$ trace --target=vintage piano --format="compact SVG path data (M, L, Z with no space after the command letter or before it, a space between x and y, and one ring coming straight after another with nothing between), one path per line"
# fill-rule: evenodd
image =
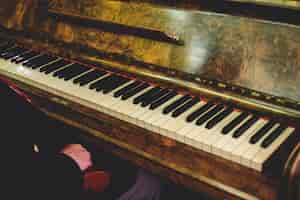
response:
M99 0L40 0L2 0L0 8L0 76L16 85L31 96L41 110L48 115L85 131L82 138L121 157L194 190L206 193L214 199L294 199L299 165L300 73L300 3L296 1L276 1L260 0L256 1L190 0L171 1Z

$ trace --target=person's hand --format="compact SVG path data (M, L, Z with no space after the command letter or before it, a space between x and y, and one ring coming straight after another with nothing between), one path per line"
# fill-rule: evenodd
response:
M84 171L88 168L92 166L91 154L87 150L86 148L79 144L69 144L61 150L61 154L62 153L72 158L78 165L81 170Z

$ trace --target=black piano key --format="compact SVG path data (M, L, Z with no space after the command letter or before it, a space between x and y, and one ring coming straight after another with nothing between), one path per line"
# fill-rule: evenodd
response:
M100 85L97 88L96 86L96 91L99 92L101 91L104 92L107 90L109 90L112 86L113 88L115 84L119 82L121 77L119 76L121 75L115 74L114 75L110 77L106 80Z
M207 111L213 106L216 104L212 101L211 101L207 103L198 109L194 112L189 115L186 120L187 122L191 122L195 120L198 117Z
M170 91L169 93L155 101L150 104L150 110L154 110L162 105L171 99L178 95L179 94L175 91Z
M245 112L243 112L233 120L222 129L222 134L227 134L237 126L244 120L249 116L249 114Z
M259 117L255 115L253 116L244 123L242 124L244 125L242 125L234 131L233 136L234 138L238 138L239 137L243 134L244 134L246 130L247 130L259 120Z
M38 55L39 53L33 51L29 51L11 60L11 62L13 62L17 64L21 63L34 57Z
M206 122L211 118L218 113L223 109L224 109L224 105L220 104L218 105L217 105L202 116L196 121L196 125L200 126Z
M58 78L66 80L66 81L69 80L74 77L81 74L82 73L87 71L91 69L87 67L77 63L75 63L71 65L55 72L54 72L53 76L57 76Z
M18 59L20 59L24 56L22 55L25 55L31 52L30 50L23 52L20 54L10 59L10 62L14 62Z
M163 114L167 114L171 112L186 102L192 98L190 95L187 95L183 96L179 99L173 103L169 105L163 109Z
M13 52L16 51L22 47L15 45L10 48L6 48L8 49L3 50L3 53L2 51L0 55L1 57L5 55Z
M115 85L119 83L122 78L119 74L115 74L109 78L105 81L103 83L100 87L96 88L96 91L100 92L101 91L106 93L107 90L111 90L109 89L115 86Z
M29 50L22 47L17 47L12 50L4 54L1 54L1 58L5 59L7 60L12 58Z
M162 89L159 87L155 87L151 89L146 92L147 93L142 94L139 96L135 98L134 98L133 102L134 104L138 104L142 102L153 95L157 92L158 92Z
M0 54L1 54L10 49L14 47L15 45L15 44L11 42L7 42L9 43L4 44L1 46L0 47Z
M44 54L40 56L29 60L29 61L24 62L23 65L29 67L33 69L36 69L40 67L50 63L58 59L58 57L50 55Z
M217 115L207 122L206 126L205 127L205 128L210 129L212 128L225 118L232 113L234 109L231 107L229 107L227 108Z
M102 89L106 87L106 85L113 81L113 79L117 78L119 76L116 74L112 74L108 75L108 76L93 83L88 87L91 89L96 89L97 91L101 91Z
M106 83L104 82L108 80L106 79L111 79L112 76L114 76L114 74L110 74L105 77L97 81L92 83L92 84L89 85L89 89L93 90L94 89L98 88L99 87L103 84Z
M116 97L116 98L121 96L128 91L129 91L135 88L142 83L140 81L136 81L128 85L127 86L120 89L114 93L114 97Z
M13 52L15 53L13 53L8 57L6 58L8 59L12 59L12 58L20 56L25 53L31 51L29 49L22 47L18 48L18 49Z
M72 70L74 66L76 69L76 65L77 64L73 63L72 64L68 66L58 70L53 73L53 75L54 77L63 78L65 74L70 73Z
M157 100L170 92L170 90L165 88L166 89L162 89L150 97L144 100L141 105L143 107L145 107L149 105L153 102L157 101Z
M38 56L34 58L24 62L23 65L30 68L35 69L36 69L44 65L48 64L53 61L56 60L56 57L50 55L44 54L40 55L42 56Z
M108 85L109 86L103 89L103 94L105 94L109 93L115 89L126 83L130 81L130 79L122 76L119 76L112 84Z
M120 98L123 100L126 100L131 97L142 91L147 88L151 86L150 85L146 83L144 83L135 88L123 94L124 95Z
M70 64L72 63L68 61L63 59L61 59L56 61L55 61L50 64L47 65L40 68L39 71L45 73L45 74L49 74L53 72Z
M281 125L274 130L262 141L261 146L261 147L266 148L272 144L287 128L287 126L283 125Z
M3 56L2 58L8 60L8 59L12 59L18 56L23 54L24 53L29 51L30 50L20 47L14 50L14 51Z
M74 71L68 75L64 77L64 80L67 81L73 78L85 73L86 72L90 70L91 69L86 67L84 68L78 69L75 71Z
M28 51L25 51L14 57L10 59L11 62L15 62L15 64L17 60L22 60L23 59L24 61L24 58L28 58L29 55L29 58L32 57L32 51L30 50L26 50ZM36 53L35 55L37 55Z
M14 45L11 47L9 47L1 51L0 56L1 58L7 54L8 54L19 48L19 46Z
M80 86L83 86L103 76L106 74L107 74L107 72L100 70L94 70L92 71L87 73L73 80L74 85L79 83Z
M267 132L271 130L272 127L276 124L275 122L271 120L271 121L268 122L260 129L251 137L249 142L252 144L254 144L258 142L266 133L267 135Z
M183 105L175 110L172 114L172 118L173 117L175 118L179 116L192 107L200 101L200 99L198 98L195 98L191 99L191 100L187 102Z
M87 71L91 69L83 65L75 63L76 64L74 64L69 67L64 68L65 70L65 72L60 76L58 77L61 78L62 78L67 81Z

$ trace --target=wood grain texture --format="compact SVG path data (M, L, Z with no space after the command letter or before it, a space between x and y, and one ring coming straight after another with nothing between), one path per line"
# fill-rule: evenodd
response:
M286 98L295 103L300 102L300 49L299 26L290 24L282 24L243 17L204 11L197 7L179 7L166 5L162 6L154 1L133 1L91 0L82 1L76 0L53 1L23 0L16 0L8 1L0 0L0 26L13 33L6 36L23 41L26 37L26 44L41 49L46 49L54 53L71 58L86 58L91 61L102 59L133 65L126 65L119 67L125 71L136 70L144 71L139 64L147 63L147 74L151 73L151 69L164 71L170 77L177 75L173 70L184 73L187 77L197 75L218 80ZM110 149L116 154L192 188L209 193L213 196L226 199L241 198L248 199L247 194L256 196L262 199L278 199L278 189L280 185L280 171L261 174L233 163L160 136L137 127L107 116L71 102L61 106L61 102L53 102L52 95L33 87L17 83L25 90L33 95L49 115L85 130L99 143ZM161 31L179 36L185 43L181 46L127 34L120 34L80 24L76 24L48 15L48 6L52 9L67 12L117 24ZM185 89L190 87L189 82L184 82ZM299 141L299 137L290 145L292 146ZM176 85L168 84L172 87L179 87ZM164 83L168 81L167 75ZM283 167L281 162L278 167ZM286 156L280 157L285 160Z
M107 58L117 61L139 61L153 65L157 65L168 70L176 70L193 75L199 75L203 77L216 79L222 81L284 98L300 107L299 79L300 53L299 26L280 24L268 21L263 21L244 17L219 14L212 12L204 12L200 10L180 9L142 1L106 1L100 0L76 1L41 1L34 0L26 1L16 1L4 2L0 13L1 25L15 31L30 33L35 36L43 36L43 43L50 45L52 41L60 41L65 44L77 44L98 51ZM96 19L129 26L152 29L178 36L184 41L184 45L180 46L136 36L123 34L118 34L107 31L86 26L85 22L81 24L76 24L53 17L47 15L47 6L52 9L58 10ZM60 52L75 57L80 57L80 52L69 49ZM87 49L82 49L82 54L88 53ZM93 54L91 58L97 58Z
M103 20L133 26L155 29L179 35L186 42L183 47L126 35L120 35L103 31L76 25L46 17L45 19L32 16L42 11L36 8L37 1L33 1L5 3L10 9L3 9L2 20L3 25L32 32L38 32L69 43L75 42L90 46L102 51L117 54L154 64L183 71L194 74L199 74L272 94L286 97L300 101L299 82L300 41L299 39L300 29L294 26L276 24L250 19L226 15L168 8L160 8L148 3L124 3L120 1L105 1L99 0L77 1L50 1L51 8Z
M246 0L248 1L240 0L231 0L229 1L246 2L253 3L272 6L285 7L287 7L295 9L300 9L300 1L298 0Z
M255 197L261 199L278 199L278 193L280 185L280 174L269 171L263 174L226 160L214 156L175 141L171 141L171 146L168 138L108 116L86 107L77 104L73 102L51 94L33 87L14 81L20 88L31 95L40 108L50 116L87 131L86 137L93 136L95 143L104 141L117 146L116 153L124 158L129 160L141 166L167 177L176 182L184 185L198 191L206 192L216 198L221 199L225 198L250 199ZM131 158L131 154L136 155ZM132 152L127 154L126 152Z

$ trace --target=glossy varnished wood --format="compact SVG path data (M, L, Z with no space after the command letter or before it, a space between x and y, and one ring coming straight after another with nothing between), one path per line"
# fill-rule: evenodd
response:
M192 85L190 81L198 77L209 78L255 90L286 99L290 102L297 104L300 100L300 37L300 27L296 24L284 24L227 14L204 11L192 1L186 5L184 1L177 2L186 6L174 6L174 1L169 1L162 6L156 1L71 0L58 1L16 0L6 1L0 0L0 16L1 34L37 49L50 51L69 58L97 63L110 63L108 67L126 72L135 73L150 80L158 78L162 83L171 87L187 89L196 95L200 94L196 89L206 85ZM40 103L41 107L48 115L85 130L89 133L87 137L111 150L116 154L192 188L209 193L214 197L229 199L239 198L248 199L253 196L263 199L278 199L282 163L277 159L274 169L262 174L225 160L211 155L113 118L107 116L67 100L14 80L22 88L31 94ZM124 32L120 34L116 31L110 31L100 27L80 23L57 17L55 13L77 16L82 19L89 19L127 27L133 27L165 33L183 41L182 45ZM296 126L299 121L298 115L288 115L293 109L274 114L270 108L265 114L272 115ZM285 148L281 153L285 153L281 158L282 162L286 161L289 148ZM288 147L293 147L300 139L297 137ZM179 78L181 82L172 83L171 78ZM214 94L211 89L206 98L211 98ZM255 109L255 104L247 104L248 108ZM286 116L295 116L291 120ZM228 94L224 99L230 99ZM223 92L220 87L219 93Z
M170 177L170 179L199 191L207 192L215 198L226 199L253 199L257 198L262 199L278 199L278 193L280 185L281 174L269 172L262 174L229 161L219 158L157 134L100 113L96 111L60 97L48 93L35 87L32 87L14 80L11 80L19 87L32 96L37 105L50 116L87 131L86 137L93 136L95 142L103 143L103 141L116 145L115 149L109 145L115 153L123 157L164 176Z
M121 55L126 59L134 59L153 64L194 74L198 74L271 94L300 101L299 84L299 57L300 41L298 36L300 32L297 26L267 22L240 17L192 10L184 10L158 6L154 4L139 2L103 1L99 0L91 1L50 1L50 8L114 23L157 30L175 35L184 41L185 46L179 46L135 36L118 34L86 27L83 22L81 26L47 16L47 10L43 10L43 6L37 7L37 1L19 1L8 3L2 8L1 23L6 27L47 36L45 42L55 39L70 43L83 44L114 56Z
M273 6L283 7L287 7L295 9L300 9L300 2L296 0L249 0L245 1L241 0L231 0L233 1L242 2L246 2L259 4Z

